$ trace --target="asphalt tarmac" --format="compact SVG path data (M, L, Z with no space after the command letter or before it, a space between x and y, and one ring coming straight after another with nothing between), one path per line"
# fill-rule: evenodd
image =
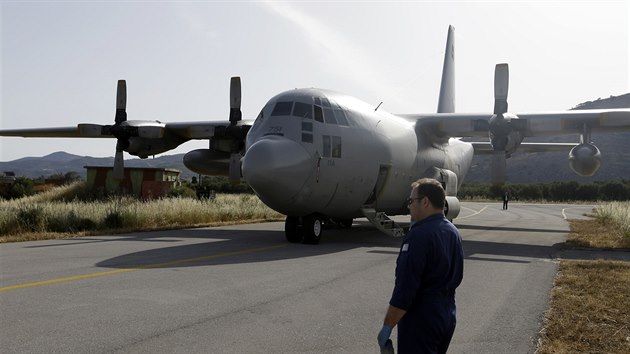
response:
M381 234L366 221L358 219L350 230L326 229L320 245L289 244L285 241L282 222L224 227L151 232L8 244L0 244L0 353L112 353L379 353L376 339L393 286L395 262L400 241ZM593 208L587 205L560 205L510 204L509 210L503 212L501 203L464 203L460 217L454 221L463 235L465 255L464 281L457 291L458 323L449 353L526 353L534 351L561 252L558 244L565 240L568 230L567 218L581 218ZM396 329L391 337L396 342Z

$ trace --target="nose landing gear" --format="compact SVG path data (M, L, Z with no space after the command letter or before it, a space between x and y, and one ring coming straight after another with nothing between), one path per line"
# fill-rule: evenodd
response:
M285 235L288 242L294 243L317 244L320 242L322 234L324 217L316 214L312 214L302 217L287 216L285 223Z

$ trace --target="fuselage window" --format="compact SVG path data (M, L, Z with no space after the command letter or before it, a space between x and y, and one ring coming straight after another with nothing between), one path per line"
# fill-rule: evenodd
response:
M271 116L277 116L290 115L292 110L293 102L277 102L272 112Z
M341 157L342 149L341 137L339 136L333 136L332 139L332 157L335 158L339 158Z
M311 143L313 143L313 135L310 133L304 133L303 131L302 136L302 142Z
M330 136L324 135L322 136L323 140L323 157L331 157L331 141Z
M323 122L324 121L323 118L322 108L319 106L315 105L314 108L314 119L319 122ZM317 97L316 100L319 100Z
M302 121L302 131L312 132L313 130L313 125L312 121Z

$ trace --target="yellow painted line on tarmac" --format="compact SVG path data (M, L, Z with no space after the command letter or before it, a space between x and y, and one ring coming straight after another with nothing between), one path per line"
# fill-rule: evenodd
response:
M166 267L179 264L199 261L216 259L225 257L242 255L270 250L286 247L287 244L273 246L249 249L238 251L228 252L205 256L177 260L163 263L151 264L135 267L114 270L94 273L54 279L2 287L0 287L0 292L40 286L92 278L123 273L140 270Z

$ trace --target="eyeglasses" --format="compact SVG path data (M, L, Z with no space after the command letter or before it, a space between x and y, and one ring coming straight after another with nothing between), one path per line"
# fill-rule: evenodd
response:
M411 206L412 202L416 200L420 200L424 198L426 196L420 196L422 197L412 198L407 198L406 203L407 206Z

